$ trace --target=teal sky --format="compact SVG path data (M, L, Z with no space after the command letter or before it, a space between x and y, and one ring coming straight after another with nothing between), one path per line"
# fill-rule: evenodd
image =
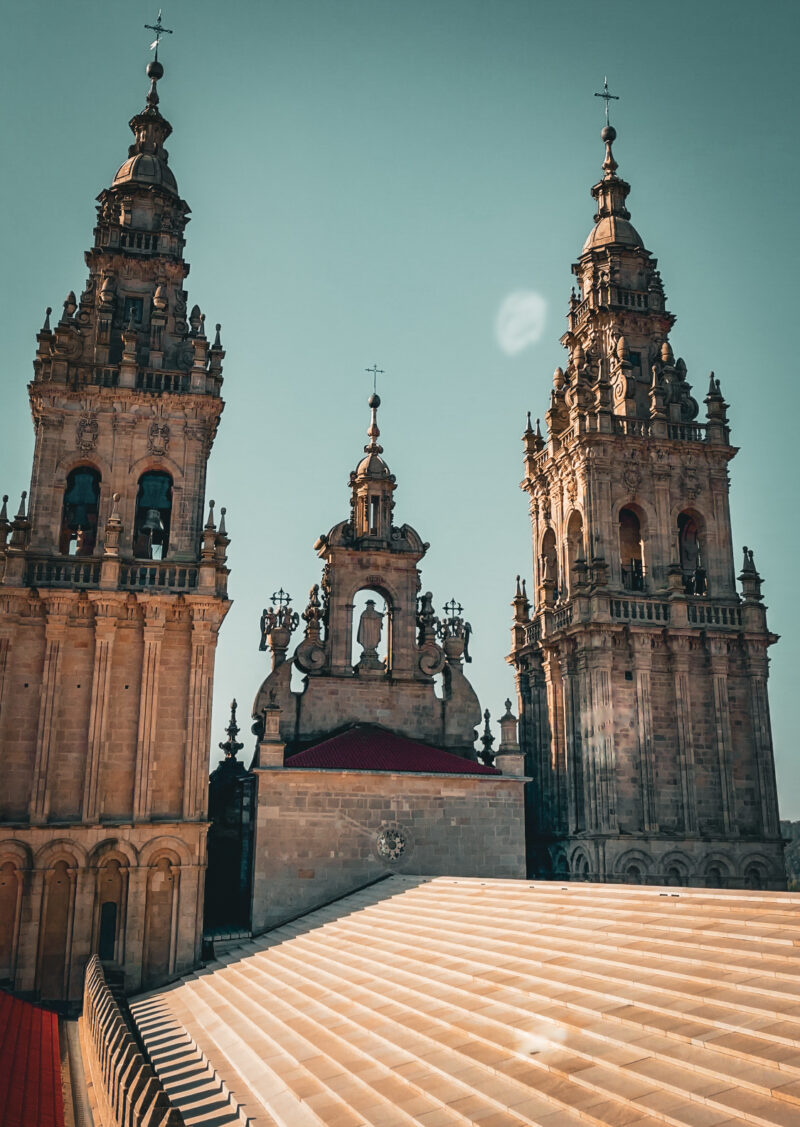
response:
M224 327L226 407L210 464L209 495L228 507L232 607L218 652L213 738L220 741L233 694L245 720L267 664L257 648L259 611L281 584L301 609L319 571L314 539L348 513L348 478L365 441L370 364L383 368L381 426L385 455L398 480L396 515L432 543L422 573L438 607L454 593L474 626L472 678L484 706L496 715L514 686L506 664L514 575L532 570L527 499L518 489L525 410L544 415L560 348L573 262L593 221L589 188L600 175L603 75L622 101L612 104L620 172L631 184L631 218L659 263L676 326L670 339L701 399L712 367L731 406L733 439L742 449L731 466L736 563L743 543L754 547L778 644L772 651L771 699L782 816L800 819L800 779L794 695L800 658L800 599L796 593L798 404L795 347L798 152L796 64L800 9L796 3L688 2L504 0L238 0L172 0L163 19L174 31L162 49L161 110L173 125L169 160L194 217L187 231L190 299ZM28 484L33 440L25 390L44 309L84 286L96 196L127 154L129 118L145 101L151 4L102 0L32 0L6 9L2 67L3 377L0 488L15 500ZM534 291L545 301L546 319L539 341L511 356L498 347L494 325L501 302L514 291Z

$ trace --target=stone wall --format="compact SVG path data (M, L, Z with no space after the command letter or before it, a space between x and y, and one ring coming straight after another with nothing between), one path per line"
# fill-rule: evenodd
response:
M280 768L258 769L258 800L254 864L253 932L262 931L390 872L403 871L415 874L520 878L525 876L524 780L520 778ZM400 844L401 850L395 860L391 854Z
M103 1127L182 1127L184 1120L180 1113L171 1107L160 1082L147 1061L127 1025L120 1009L106 982L100 960L94 955L87 967L83 998L83 1014L80 1022L81 1042L93 1115Z

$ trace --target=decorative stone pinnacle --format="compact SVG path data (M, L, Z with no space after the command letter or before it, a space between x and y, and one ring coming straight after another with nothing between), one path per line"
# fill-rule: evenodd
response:
M227 533L225 522L225 518L227 510L226 507L221 507L220 512L220 522L218 531L221 536L225 536Z
M217 350L221 350L222 348L220 336L221 328L221 324L217 323L215 327L215 337L212 346L213 349Z
M21 494L20 506L15 518L17 520L26 520L26 505L27 491L23 490Z
M224 751L228 761L232 761L236 759L237 752L244 747L243 743L239 742L236 738L240 729L236 721L237 701L233 699L230 707L231 711L229 724L226 729L228 739L218 745L220 749Z
M51 333L50 318L52 311L52 307L48 306L47 305L44 322L42 326L41 332L46 333Z
M212 530L216 529L213 516L215 504L214 500L209 500L209 511L207 520L205 526L206 530Z

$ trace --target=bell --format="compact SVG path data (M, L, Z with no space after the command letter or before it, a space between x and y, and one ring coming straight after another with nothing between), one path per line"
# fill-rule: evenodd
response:
M151 508L147 510L147 514L142 526L142 530L151 534L163 531L164 527L159 510Z

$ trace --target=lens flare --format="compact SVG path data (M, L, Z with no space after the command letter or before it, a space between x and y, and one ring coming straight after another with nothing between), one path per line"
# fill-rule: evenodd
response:
M495 319L495 333L498 345L508 356L516 355L537 342L541 337L545 326L547 306L543 297L534 291L520 291L511 292L502 302Z

